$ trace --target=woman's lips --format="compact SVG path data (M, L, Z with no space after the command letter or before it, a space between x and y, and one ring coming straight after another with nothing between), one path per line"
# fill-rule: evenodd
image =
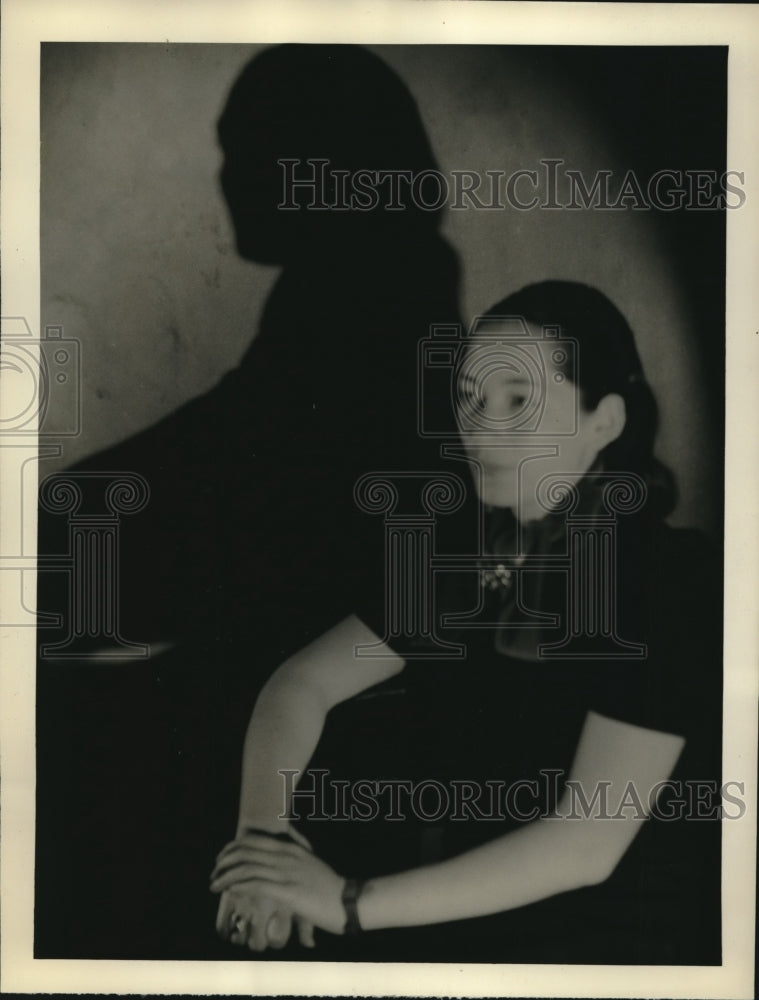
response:
M524 452L512 447L497 447L485 445L466 445L468 454L486 469L497 471L515 471L518 466L525 456Z

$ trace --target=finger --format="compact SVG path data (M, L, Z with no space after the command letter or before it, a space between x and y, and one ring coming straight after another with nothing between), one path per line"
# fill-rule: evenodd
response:
M291 827L289 831L290 834L298 844L306 849L309 853L313 853L313 849L310 842L301 831L294 827Z
M294 891L292 885L273 882L257 878L252 878L236 886L234 890L234 897L238 899L240 911L245 915L258 922L266 923L275 909L282 908L293 909Z
M241 886L236 886L226 892L231 898L235 914L244 917L251 923L266 924L278 906L272 900L256 890L252 882Z
M314 927L312 923L304 918L296 917L296 922L298 937L300 942L304 947L311 948L315 948Z
M234 920L231 933L229 938L230 942L236 945L244 945L248 939L250 926L250 922L246 916L237 916Z
M257 864L265 868L282 872L293 871L299 863L296 859L266 853L249 849L243 849L230 855L213 869L210 878L213 879L240 866L247 864Z
M217 855L217 861L225 856L231 851L240 847L251 847L272 853L296 855L303 850L300 845L295 843L255 834L245 834L227 844Z
M267 931L267 921L257 921L249 926L247 941L248 948L255 952L261 952L265 950L268 944Z
M238 866L214 879L210 885L210 890L215 893L222 892L226 889L256 880L268 883L277 883L282 884L290 880L287 874L265 865L253 864L238 865Z
M224 893L221 897L217 913L216 922L216 930L219 935L226 939L229 937L231 929L231 919L233 915L233 907L232 902L228 893Z
M250 848L239 848L235 851L230 853L215 866L211 874L212 879L222 873L229 870L238 865L245 863L257 863L265 866L283 870L291 868L295 859L288 856L277 855Z
M278 903L254 893L230 891L227 895L231 898L233 913L232 922L233 928L230 940L236 944L251 946L251 941L257 950L261 950L265 947L266 931L267 925L272 915L278 907ZM256 928L263 932L263 941L259 940L259 935L255 934Z
M283 870L291 869L298 859L288 854L275 854L250 847L239 847L219 860L214 867L210 877L213 878L237 865L247 862L265 865Z
M284 910L278 909L271 917L266 927L266 931L269 945L273 948L278 950L284 947L287 943L291 935L292 929L292 917L290 913Z

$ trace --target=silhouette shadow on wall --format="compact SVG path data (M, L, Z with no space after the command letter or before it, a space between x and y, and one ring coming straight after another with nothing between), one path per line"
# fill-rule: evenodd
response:
M205 888L214 855L234 830L242 737L256 693L277 663L360 605L358 594L381 585L381 525L355 510L352 485L363 472L389 468L427 468L433 459L417 436L417 344L433 323L458 323L456 255L438 234L441 212L415 206L408 184L393 185L391 172L435 170L435 160L413 98L401 80L377 57L360 47L287 45L265 50L247 65L233 86L217 129L224 154L221 183L231 213L239 253L248 260L282 266L255 337L240 364L206 395L192 401L156 425L76 466L71 473L136 471L149 483L151 497L145 510L122 522L119 615L122 635L135 641L174 643L171 651L140 662L40 659L38 670L38 755L36 953L39 957L132 958L249 957L213 939L214 900ZM358 171L380 171L375 205L344 210L341 185ZM65 518L40 517L39 552L61 552L67 544ZM61 610L66 600L54 573L40 579L39 608ZM287 169L300 181L320 174L307 160L325 160L326 185L285 187ZM297 208L278 207L291 193ZM46 629L40 641L60 638Z

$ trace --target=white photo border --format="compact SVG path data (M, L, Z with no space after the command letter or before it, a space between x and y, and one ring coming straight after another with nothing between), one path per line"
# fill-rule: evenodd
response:
M40 46L43 41L193 42L347 42L385 44L728 45L728 168L745 172L746 203L727 217L727 336L724 773L744 779L747 812L740 822L723 824L723 963L722 967L389 964L34 960L33 956L35 639L33 628L3 629L4 664L0 679L2 738L2 962L4 991L32 993L200 994L417 996L520 996L746 998L754 996L757 696L759 564L759 524L752 499L759 495L759 466L754 440L757 412L755 387L759 382L759 184L759 123L752 98L759 96L759 7L755 5L520 3L397 0L360 3L337 0L215 0L214 4L197 0L4 0L2 7L2 224L3 316L24 316L35 333L40 329L39 222L39 124ZM6 525L18 523L19 484L3 476L0 501ZM35 532L35 511L24 522Z

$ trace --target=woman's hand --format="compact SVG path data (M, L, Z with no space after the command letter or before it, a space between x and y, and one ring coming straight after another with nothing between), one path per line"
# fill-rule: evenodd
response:
M212 875L211 891L230 893L230 899L255 900L264 899L292 910L298 917L334 934L343 934L345 920L342 893L345 882L332 868L301 845L249 833L244 839L233 842L220 853Z
M294 916L290 910L246 887L233 886L222 893L216 921L216 929L220 936L235 944L249 947L252 951L261 952L267 948L282 949L291 938L293 921L296 925L299 941L304 947L313 948L315 944L312 924L303 918ZM235 840L229 843L217 857L217 861L235 848L247 846L247 838L251 836L242 825L238 830ZM311 844L299 831L288 824L287 834L310 851ZM272 833L280 832L272 828Z
M222 893L217 916L216 927L220 936L237 945L246 946L255 952L263 952L267 947L282 949L291 938L293 921L296 925L299 942L303 947L314 948L313 926L309 921L293 915L291 911L256 892L252 893L244 886L234 887Z

